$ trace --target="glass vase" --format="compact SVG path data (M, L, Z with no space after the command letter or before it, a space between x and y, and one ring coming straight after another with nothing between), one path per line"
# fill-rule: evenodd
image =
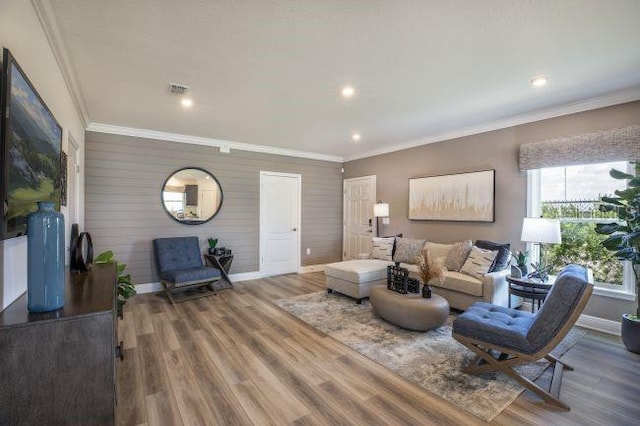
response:
M63 306L65 295L64 234L65 230L64 217L61 213L55 211L53 202L38 202L38 210L28 215L27 220L27 234L28 238L27 261L28 270L27 281L27 293L28 311L33 312L44 312L56 310Z

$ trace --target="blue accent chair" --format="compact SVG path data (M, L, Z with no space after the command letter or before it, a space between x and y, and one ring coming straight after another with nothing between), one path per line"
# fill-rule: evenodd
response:
M453 337L477 355L471 364L465 369L465 373L476 374L491 371L499 371L508 375L549 403L566 410L571 408L559 399L559 395L563 369L574 370L549 353L558 345L574 325L593 292L593 284L589 283L589 274L586 268L576 265L567 265L558 276L541 309L535 314L481 302L474 303L468 310L458 316L453 324ZM544 389L516 372L512 367L537 361L543 357L555 367L549 390Z
M179 302L209 295L216 294L213 283L221 278L221 272L216 268L204 266L200 249L198 237L187 237L161 238L153 240L156 263L163 289L167 297L172 304ZM175 298L171 295L179 290L185 290L189 288L200 288L189 295ZM202 291L204 286L207 286L209 291Z

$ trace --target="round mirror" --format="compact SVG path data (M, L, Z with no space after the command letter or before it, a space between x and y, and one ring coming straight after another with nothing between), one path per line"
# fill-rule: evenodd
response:
M221 186L215 177L204 169L192 167L181 169L173 173L164 183L161 196L163 205L167 213L178 222L192 225L205 223L214 217L220 209L223 198Z

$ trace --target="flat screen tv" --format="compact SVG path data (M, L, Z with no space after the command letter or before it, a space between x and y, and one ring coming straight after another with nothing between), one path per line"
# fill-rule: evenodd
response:
M37 211L37 201L53 201L58 211L60 206L60 166L62 135L62 129L57 121L8 49L3 49L2 74L0 78L0 111L1 161L2 167L0 191L2 199L1 239L8 239L26 234L26 217L30 212Z

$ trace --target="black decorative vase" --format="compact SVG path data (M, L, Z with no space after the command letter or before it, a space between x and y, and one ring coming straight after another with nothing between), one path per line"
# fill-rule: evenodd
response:
M629 318L630 314L623 314L622 317L621 332L622 340L627 350L636 353L640 353L640 320L634 320Z
M216 254L216 250L217 249L209 247L211 248L208 248L208 254L210 255L214 255Z
M432 292L431 288L428 284L424 284L422 290L422 297L425 298L431 298L432 296Z

